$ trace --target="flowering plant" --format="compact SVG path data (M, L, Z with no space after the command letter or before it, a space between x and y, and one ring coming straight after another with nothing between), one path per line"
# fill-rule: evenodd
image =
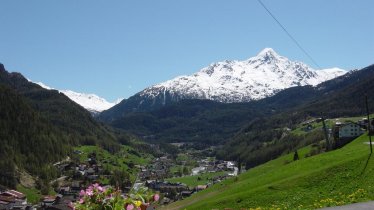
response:
M73 209L76 210L138 210L145 210L150 204L159 200L159 195L157 194L151 195L153 194L146 193L146 191L139 191L135 193L130 193L126 195L121 194L121 191L110 188L104 188L98 184L94 184L89 186L86 190L81 190L79 195L79 199L74 205Z

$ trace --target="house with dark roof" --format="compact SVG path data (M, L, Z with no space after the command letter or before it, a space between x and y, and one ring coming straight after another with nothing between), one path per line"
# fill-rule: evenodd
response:
M6 191L1 193L0 196L0 210L17 209L23 210L28 209L30 209L30 207L27 203L27 199L25 195L23 193L13 190L8 190Z

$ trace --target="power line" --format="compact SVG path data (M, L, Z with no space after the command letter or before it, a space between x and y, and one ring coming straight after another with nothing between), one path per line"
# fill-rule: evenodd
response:
M313 63L316 67L317 66L320 70L321 68L317 63L297 41L288 31L278 20L271 12L263 3L261 0L258 0L258 1L267 12L276 22L283 30L291 39L299 48Z

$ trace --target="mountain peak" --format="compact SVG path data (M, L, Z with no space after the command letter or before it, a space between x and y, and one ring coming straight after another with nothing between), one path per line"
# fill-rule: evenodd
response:
M275 57L280 56L271 48L265 48L256 56L261 57L270 56Z
M267 63L269 64L277 61L278 60L282 60L286 59L287 60L285 57L281 56L275 52L272 48L264 48L263 50L259 52L256 56L249 59L248 61L252 62L256 61L260 61L262 63Z

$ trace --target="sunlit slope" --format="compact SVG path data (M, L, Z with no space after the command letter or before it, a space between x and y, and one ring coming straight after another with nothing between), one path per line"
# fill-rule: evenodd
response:
M165 209L214 209L232 208L236 209L261 207L261 209L281 208L282 209L313 209L325 206L343 205L349 203L374 199L374 164L370 155L369 145L364 143L368 141L368 136L364 135L342 148L337 150L306 158L303 156L308 152L310 148L304 148L299 151L300 160L293 161L293 153L279 158L254 168L239 176L213 186L209 189L196 194L185 200L168 205Z

